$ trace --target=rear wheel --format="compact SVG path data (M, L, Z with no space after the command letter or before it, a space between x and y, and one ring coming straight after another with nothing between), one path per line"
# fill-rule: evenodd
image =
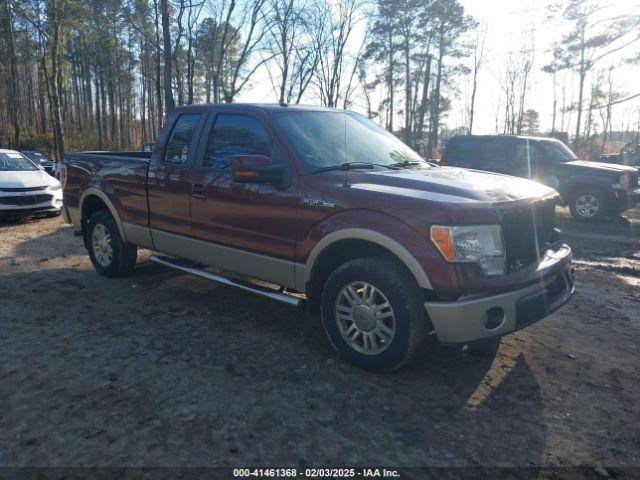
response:
M321 310L324 329L333 346L344 359L360 367L374 371L388 371L398 369L412 360L418 353L426 338L428 331L427 315L423 305L421 291L412 276L403 268L395 262L380 257L366 257L347 262L330 275L323 289Z
M92 264L99 274L109 277L125 276L131 272L135 266L137 255L137 246L123 242L116 223L111 214L107 211L102 210L93 214L88 221L86 230L88 251Z
M583 189L576 192L572 197L570 208L573 217L582 221L595 221L600 220L608 214L608 206L605 196L598 190Z

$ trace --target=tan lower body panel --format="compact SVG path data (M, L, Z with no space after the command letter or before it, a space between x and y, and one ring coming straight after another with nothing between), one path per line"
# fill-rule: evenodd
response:
M439 341L443 343L464 343L507 334L518 329L516 314L517 301L537 292L541 292L550 284L560 277L568 274L568 267L566 267L544 283L537 283L516 291L491 296L487 296L452 302L425 302L425 306ZM487 328L486 323L488 311L493 308L501 309L504 313L503 321L494 328ZM567 284L567 290L561 297L555 300L553 307L547 315L568 301L573 292L573 287ZM542 319L545 315L534 321Z
M151 229L150 232L155 250L181 258L201 263L230 272L261 280L294 289L296 288L295 275L297 265L293 262L215 244L191 238Z

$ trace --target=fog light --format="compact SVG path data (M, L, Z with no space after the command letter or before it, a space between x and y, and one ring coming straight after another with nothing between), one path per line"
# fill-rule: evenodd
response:
M491 330L497 329L503 324L505 316L503 309L499 307L493 307L487 311L485 315L484 325L486 329Z

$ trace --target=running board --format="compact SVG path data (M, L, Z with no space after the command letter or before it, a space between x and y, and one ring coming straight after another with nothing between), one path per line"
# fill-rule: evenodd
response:
M200 268L193 267L179 264L179 260L151 255L150 261L156 263L197 276L225 285L237 288L241 290L253 293L295 307L300 307L305 303L304 299L291 295L283 293L255 284L215 274Z

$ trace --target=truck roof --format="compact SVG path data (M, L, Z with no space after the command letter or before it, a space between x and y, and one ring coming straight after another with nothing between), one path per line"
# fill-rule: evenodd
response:
M234 110L260 110L266 112L271 112L292 110L299 111L322 111L345 112L348 110L311 105L293 104L263 103L212 103L210 104L200 104L184 105L176 108L175 111L208 111L217 109Z
M465 134L463 135L456 135L452 137L449 141L456 139L458 140L463 139L489 138L513 138L522 139L559 141L552 137L539 136L519 135L508 135L504 134L494 135L469 135Z

